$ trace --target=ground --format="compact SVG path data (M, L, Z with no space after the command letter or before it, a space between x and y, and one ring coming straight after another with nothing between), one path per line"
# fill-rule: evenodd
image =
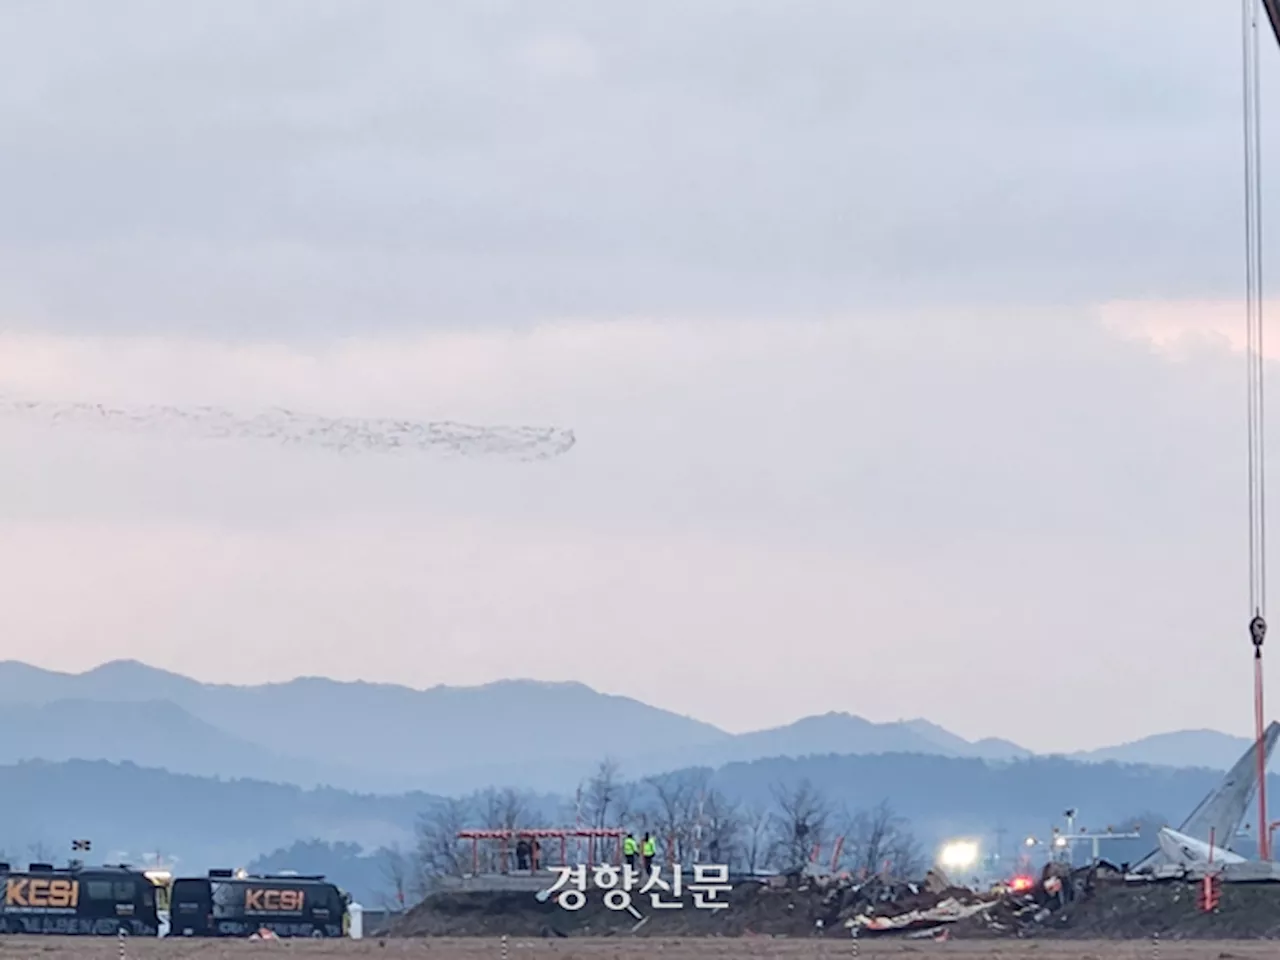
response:
M1169 960L1275 960L1277 945L1255 942L1202 940L1195 942L1160 942L1158 947L1146 941L955 941L942 943L893 941L859 945L858 960L882 958L958 960ZM767 960L848 960L853 957L851 942L828 940L787 940L766 938L660 939L515 939L508 941L509 960L646 960L656 956L664 960L739 960L746 957ZM299 958L430 958L434 960L501 960L501 942L493 938L419 939L312 942L306 941L133 941L126 944L127 960L233 960L283 955ZM119 946L113 938L15 938L0 939L0 960L117 960Z
M230 960L270 956L315 957L433 958L444 960L760 960L930 960L1244 960L1280 957L1280 884L1237 884L1224 886L1217 910L1199 910L1197 885L1174 883L1094 886L1062 909L1050 909L1032 896L977 901L981 912L942 927L933 919L910 934L850 936L851 919L867 906L854 888L816 884L779 890L757 885L735 888L725 911L687 908L654 912L642 923L597 901L574 913L524 893L454 893L431 896L396 925L397 937L370 936L362 941L125 939L125 960ZM0 960L118 960L121 945L116 938L0 938ZM915 918L941 895L917 891L877 906ZM945 929L947 940L928 939Z
M411 911L394 931L410 938L491 937L579 939L751 938L760 934L805 941L817 937L840 942L849 940L850 919L868 906L853 889L812 885L797 889L772 889L755 883L734 888L727 909L712 912L686 903L684 909L655 911L640 899L647 920L642 924L625 912L606 909L598 897L576 912L568 912L552 903L539 903L527 892L435 894ZM1157 935L1166 943L1181 940L1273 940L1273 956L1280 956L1280 884L1226 884L1217 910L1207 914L1198 908L1199 887L1188 882L1100 886L1062 909L1039 909L1039 903L1024 904L1022 898L976 902L990 907L947 928L953 940L991 939L1088 940L1103 938L1141 942ZM898 912L929 908L939 895L900 896L890 904L874 904L876 909ZM884 939L864 936L859 943L864 950Z

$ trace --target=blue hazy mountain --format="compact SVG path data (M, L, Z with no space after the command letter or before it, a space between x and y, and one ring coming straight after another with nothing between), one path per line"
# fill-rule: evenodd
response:
M641 776L689 766L714 767L775 757L912 754L1006 762L1032 756L1015 742L998 739L970 741L922 718L879 724L850 713L830 712L764 730L733 734L696 719L574 683L508 680L472 687L438 686L423 690L397 685L310 678L259 685L210 684L124 659L77 674L51 671L12 660L0 664L0 763L29 759L127 760L180 773L252 778L308 786L323 784L361 791L392 792L418 789L449 795L499 783L546 791L572 789L607 755L617 759L629 775ZM1073 759L1227 768L1248 744L1244 739L1210 731L1182 731L1074 755Z
M1193 729L1153 735L1122 744L1069 754L1069 758L1089 762L1102 762L1137 763L1177 767L1202 767L1218 770L1228 770L1252 744L1253 740L1208 729Z
M159 753L173 757L171 769L187 770L188 730L199 729L202 740L218 740L211 753L226 760L216 771L225 776L258 776L272 757L278 770L270 779L381 791L425 788L443 792L482 786L500 772L526 768L546 783L558 785L607 754L625 751L628 744L659 743L708 744L729 739L729 735L711 725L627 698L598 693L582 684L510 680L474 687L437 686L423 691L397 685L301 678L289 682L248 686L205 684L132 661L115 661L79 674L58 673L10 661L0 663L0 705L48 708L60 703L101 704L103 721L119 714L123 704L150 704L158 719L145 738L147 762ZM124 759L86 735L82 746L60 742L55 757L71 754L83 759ZM0 760L39 756L36 745L5 754L0 740ZM172 722L179 712L187 718Z
M76 759L131 761L141 766L163 768L173 772L209 776L230 775L306 785L314 785L356 776L339 764L281 755L259 744L227 732L196 717L169 700L56 699L37 703L0 702L0 764L29 760L62 761Z

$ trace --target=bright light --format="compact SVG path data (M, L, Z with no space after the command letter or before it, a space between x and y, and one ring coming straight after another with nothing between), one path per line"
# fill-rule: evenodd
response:
M1032 836L1028 836L1025 840L1025 846L1030 847L1036 846L1037 842L1036 838Z
M1063 848L1067 846L1068 842L1066 838L1062 836L1060 836L1054 839L1054 846L1058 848Z
M977 863L979 856L978 844L973 841L962 840L948 843L940 850L939 862L944 868L964 870L973 866Z
M1020 875L1013 878L1010 884L1011 890L1015 892L1024 892L1031 889L1034 885L1034 881L1031 877L1024 875Z

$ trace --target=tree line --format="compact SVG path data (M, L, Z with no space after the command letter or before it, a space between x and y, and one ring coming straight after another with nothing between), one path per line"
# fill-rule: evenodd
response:
M514 788L492 788L443 800L418 817L413 846L384 850L386 878L393 898L403 904L429 894L443 877L460 877L473 871L471 845L456 838L463 829L519 830L560 822L600 829L620 828L655 837L660 862L726 864L735 874L792 873L815 861L825 869L857 875L879 874L895 879L920 875L926 861L909 821L896 813L886 798L864 809L848 809L804 778L771 785L769 802L743 803L714 785L711 769L683 770L635 780L625 779L618 761L605 758L580 785L573 800L550 809L544 799ZM501 871L498 844L481 844L479 872Z

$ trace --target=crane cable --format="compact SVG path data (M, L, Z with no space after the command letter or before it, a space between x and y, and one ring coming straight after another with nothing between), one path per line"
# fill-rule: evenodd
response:
M1259 0L1242 0L1243 90L1246 262L1246 355L1248 376L1249 568L1250 637L1254 650L1254 694L1259 815L1258 838L1260 860L1270 860L1270 839L1267 819L1264 732L1262 648L1267 628L1265 617L1266 601L1264 347L1262 255L1260 64L1258 38Z
M1265 616L1266 592L1264 425L1262 287L1262 245L1260 99L1257 0L1242 0L1244 11L1244 122L1246 297L1246 350L1248 370L1249 563L1251 616Z

